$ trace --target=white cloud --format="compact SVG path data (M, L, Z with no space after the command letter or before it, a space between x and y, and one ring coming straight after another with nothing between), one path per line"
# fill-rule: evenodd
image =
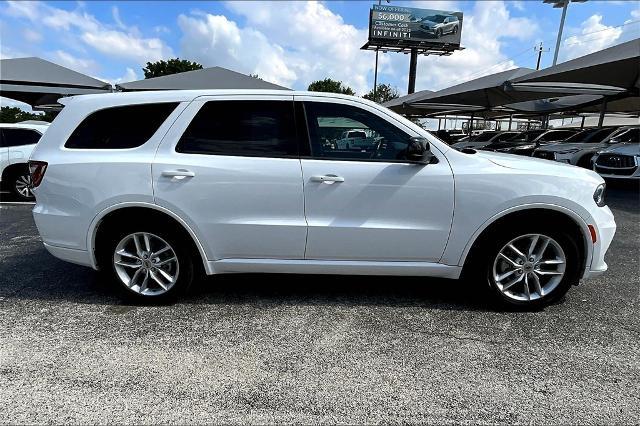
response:
M131 68L127 67L125 72L122 76L114 78L106 78L98 76L93 77L97 79L109 83L113 86L117 84L138 80L140 79L137 73Z
M31 43L39 43L43 38L42 34L30 28L24 28L22 32L22 34L25 40Z
M161 39L152 37L148 38L142 37L136 27L127 27L120 17L117 7L112 8L112 15L116 24L115 29L99 21L93 16L87 13L82 5L71 11L62 9L39 2L21 2L9 1L5 12L10 16L27 19L40 28L45 27L57 31L62 35L67 37L72 36L71 44L78 41L107 56L134 60L140 64L173 56L172 50Z
M94 61L90 59L84 59L78 58L67 52L62 50L58 50L52 53L52 58L54 62L71 69L82 73L89 74L95 72L98 68L98 64Z
M619 40L623 32L623 28L608 26L602 23L603 16L597 14L590 17L582 23L578 34L575 34L565 39L561 46L559 57L561 62L591 53L611 46Z
M148 61L155 61L173 56L172 50L161 40L157 38L140 38L133 35L121 31L101 29L93 32L86 32L81 35L81 39L88 45L105 55L134 60L142 65Z
M180 16L178 22L183 34L181 45L183 56L190 57L208 66L217 65L229 67L245 73L258 73L263 79L295 88L306 88L310 82L328 77L341 80L361 94L368 91L367 78L373 67L373 58L358 49L367 40L367 30L344 23L342 17L330 11L325 5L315 2L259 2L236 2L227 4L231 10L245 18L247 25L243 27L225 17L202 13ZM308 25L311 21L323 25Z

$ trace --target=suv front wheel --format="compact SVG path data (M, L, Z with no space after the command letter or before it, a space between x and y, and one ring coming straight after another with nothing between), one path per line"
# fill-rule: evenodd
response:
M571 235L563 231L552 228L546 229L523 229L504 231L488 245L484 264L487 282L494 297L503 304L527 308L537 308L545 306L561 298L567 292L571 285L579 281L580 273L579 251Z
M173 301L178 296L186 291L193 281L193 263L186 244L181 240L180 235L159 227L150 224L144 225L130 226L120 231L112 230L105 236L106 240L101 248L99 261L101 268L116 285L127 298L143 302L160 302Z

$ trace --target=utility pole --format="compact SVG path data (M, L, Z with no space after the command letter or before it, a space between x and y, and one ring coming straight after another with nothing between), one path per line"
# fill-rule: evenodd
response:
M539 70L540 68L541 56L543 52L547 52L550 50L548 49L543 49L543 42L541 41L539 45L540 46L534 46L534 51L537 51L538 53L537 61L536 70Z
M556 65L561 41L568 6L570 2L577 3L583 3L588 0L543 0L543 2L548 4L552 4L554 8L563 8L562 13L560 25L558 33L553 62L553 65Z
M561 21L558 33L555 51L554 56L553 63L554 67L556 65L562 36L567 10L569 4L569 0L564 0L563 9L561 19Z

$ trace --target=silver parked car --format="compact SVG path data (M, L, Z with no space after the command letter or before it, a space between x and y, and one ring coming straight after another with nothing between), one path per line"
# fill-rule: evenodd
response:
M453 15L435 15L424 18L420 26L421 29L428 33L435 35L436 39L446 34L458 34L460 23L457 16Z
M543 146L534 151L533 156L535 157L558 161L587 168L591 168L592 164L591 160L596 151L617 142L625 141L633 136L629 131L629 127L618 128L612 127L607 128L596 128L586 129L568 138L560 143Z

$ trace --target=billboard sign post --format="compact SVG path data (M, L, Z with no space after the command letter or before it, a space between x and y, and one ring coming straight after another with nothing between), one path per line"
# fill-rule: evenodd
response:
M361 49L372 50L393 51L407 53L411 53L409 87L409 93L413 93L415 82L417 55L422 54L450 55L456 50L461 50L460 44L463 20L463 12L456 12L385 5L374 5L370 11L369 28L369 40Z

